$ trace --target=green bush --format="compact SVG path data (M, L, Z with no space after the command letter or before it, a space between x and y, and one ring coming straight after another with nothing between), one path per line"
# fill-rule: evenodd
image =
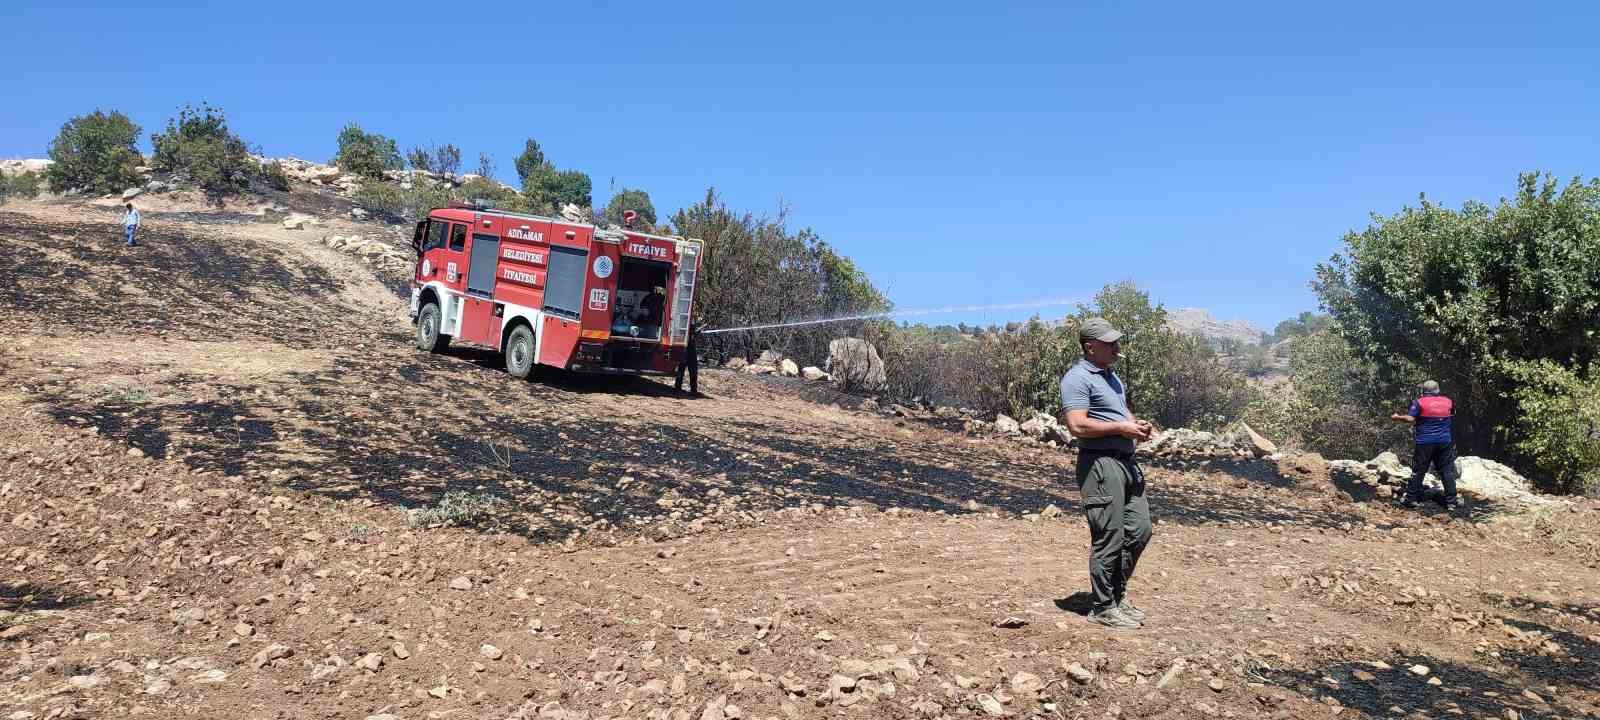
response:
M1600 489L1600 379L1591 366L1586 377L1548 360L1531 361L1504 365L1518 411L1504 426L1518 438L1514 448L1535 469L1534 476L1547 490L1565 493L1593 493Z
M287 174L279 161L274 160L260 164L259 178L267 185L275 190L284 191L290 191L290 182Z
M39 194L40 174L30 171L8 176L0 175L0 203L4 202L9 198L17 198L30 199L35 197Z
M66 123L51 144L48 154L54 162L46 172L49 187L54 191L77 189L95 193L117 193L140 182L136 167L142 163L142 157L134 146L141 129L126 116L116 110L106 113L98 110L90 114L73 118Z
M404 163L394 140L379 134L365 132L356 123L350 123L340 133L337 140L338 150L333 162L338 168L372 179L384 179L387 171L404 169Z
M191 179L209 195L218 196L236 193L248 189L253 178L262 172L259 163L252 158L245 142L228 130L223 112L203 103L200 107L185 106L169 122L165 132L151 135L155 151L152 163L155 168L181 178Z
M414 221L426 215L432 209L448 206L451 202L484 199L499 208L516 211L525 211L520 194L487 180L475 179L454 188L445 183L431 184L419 179L408 189L397 183L384 181L363 182L353 195L354 202L360 207L393 220Z
M1410 386L1385 380L1374 364L1357 356L1349 342L1330 325L1306 335L1293 338L1289 346L1290 381L1267 390L1244 410L1243 418L1259 432L1276 441L1294 445L1332 458L1368 459L1386 450L1403 450L1410 440L1410 428L1387 420L1391 413L1405 411L1415 394Z

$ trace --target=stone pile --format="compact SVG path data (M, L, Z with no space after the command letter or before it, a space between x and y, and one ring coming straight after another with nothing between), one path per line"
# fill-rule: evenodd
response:
M327 247L359 257L377 269L396 271L409 271L413 264L413 256L409 248L401 248L378 239L357 235L335 235L325 236L322 241Z
M801 367L797 362L776 350L764 350L753 363L741 357L732 358L722 365L726 369L735 370L754 375L770 375L803 379L813 382L826 382L832 380L830 374L814 366Z

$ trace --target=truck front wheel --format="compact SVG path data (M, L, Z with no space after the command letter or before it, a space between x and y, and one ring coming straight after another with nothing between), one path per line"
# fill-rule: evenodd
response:
M441 311L436 303L430 302L422 306L418 314L416 336L416 344L419 349L432 353L442 352L449 345L450 337L441 333Z
M530 328L525 325L519 325L510 332L504 348L504 355L507 372L514 377L521 379L528 378L534 367L534 336Z

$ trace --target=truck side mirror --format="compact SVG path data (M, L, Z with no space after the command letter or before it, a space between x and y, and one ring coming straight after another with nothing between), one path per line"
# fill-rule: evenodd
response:
M425 220L416 224L412 241L412 246L419 256L422 254L422 243L425 235L428 222Z

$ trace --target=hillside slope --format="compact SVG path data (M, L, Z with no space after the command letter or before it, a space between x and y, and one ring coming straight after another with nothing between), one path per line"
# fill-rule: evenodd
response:
M122 249L112 206L44 201L0 208L0 273L15 280L0 295L0 555L0 717L476 718L1103 717L1600 717L1600 561L1581 537L1595 530L1594 503L1556 507L1560 517L1486 513L1471 522L1348 500L1316 463L1175 457L1148 463L1158 531L1132 589L1152 617L1142 631L1110 634L1083 623L1086 537L1068 455L1042 444L966 436L958 426L857 412L854 399L761 378L712 370L702 379L709 399L682 400L661 384L550 377L536 384L511 380L485 351L415 352L393 279L322 242L325 234L360 233L403 245L391 228L350 222L331 195L320 227L284 231L276 213L148 211L144 248ZM484 509L462 526L430 527L408 511L437 507L448 491Z

